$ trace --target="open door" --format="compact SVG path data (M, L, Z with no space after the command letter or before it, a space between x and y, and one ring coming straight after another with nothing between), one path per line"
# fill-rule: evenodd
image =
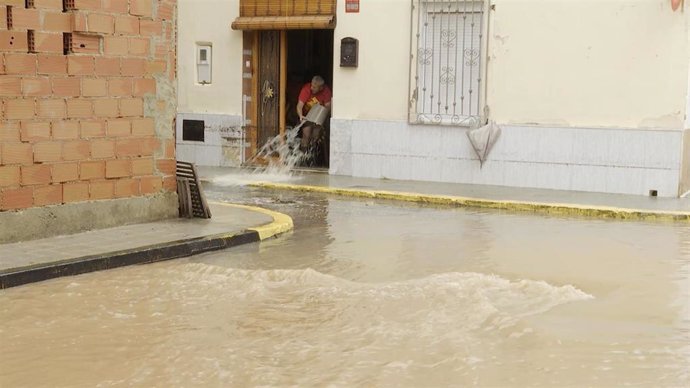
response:
M258 89L257 114L258 142L261 146L271 139L280 134L280 103L282 90L281 89L280 64L281 32L274 30L259 31L259 56Z

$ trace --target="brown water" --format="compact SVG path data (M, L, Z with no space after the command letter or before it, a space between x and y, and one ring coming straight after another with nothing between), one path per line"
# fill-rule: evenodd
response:
M675 387L690 386L690 227L686 224L625 222L426 207L390 202L357 201L316 195L273 193L247 189L209 187L211 199L257 204L293 215L296 231L276 239L176 261L124 268L28 285L0 292L0 386L310 386L588 386L599 387L622 386Z

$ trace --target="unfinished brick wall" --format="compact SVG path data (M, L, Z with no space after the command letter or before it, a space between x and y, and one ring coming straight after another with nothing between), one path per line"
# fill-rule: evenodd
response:
M174 134L176 58L176 0L0 0L0 211L91 200L134 197L175 190L175 149Z

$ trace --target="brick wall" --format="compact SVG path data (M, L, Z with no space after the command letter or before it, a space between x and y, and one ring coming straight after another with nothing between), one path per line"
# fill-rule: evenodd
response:
M175 190L175 171L174 127L176 60L176 0L0 0L0 211L91 200L134 197Z

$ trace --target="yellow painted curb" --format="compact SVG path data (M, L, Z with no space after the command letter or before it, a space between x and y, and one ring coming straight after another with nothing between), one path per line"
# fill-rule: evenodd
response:
M218 202L210 202L210 204L246 209L268 215L273 218L273 221L267 224L252 228L248 228L248 230L256 231L258 233L260 240L263 240L292 230L294 226L292 218L285 214L258 207L234 204Z
M518 201L494 200L443 195L439 195L373 190L342 188L263 182L249 183L249 186L271 189L322 193L363 198L383 199L462 207L485 208L516 211L525 211L563 215L576 215L593 217L621 219L690 221L690 212L681 212L659 211L583 205Z

